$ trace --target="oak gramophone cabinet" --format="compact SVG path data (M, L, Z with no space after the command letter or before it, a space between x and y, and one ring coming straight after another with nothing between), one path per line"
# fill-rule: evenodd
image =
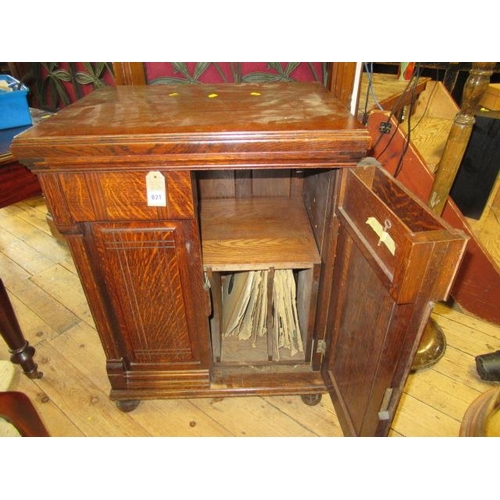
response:
M72 254L105 352L112 399L122 411L132 411L143 399L297 394L309 405L319 401L322 394L330 393L345 435L387 435L422 334L435 301L446 299L466 244L466 237L435 216L377 162L367 162L372 140L368 132L326 88L316 83L125 86L99 89L16 137L11 148L18 160L38 175L54 225L64 236ZM243 340L224 332L227 292L235 283L235 276L258 271L267 278L259 287L263 310L250 320L263 324L265 333ZM287 310L296 315L299 349L289 349L279 340L287 323L277 315L276 276L285 270L295 295Z

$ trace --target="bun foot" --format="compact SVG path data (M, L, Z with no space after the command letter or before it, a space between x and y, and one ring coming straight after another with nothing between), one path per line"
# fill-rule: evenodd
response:
M126 400L122 401L116 401L115 403L117 407L120 411L128 413L136 409L139 405L141 401L139 400Z
M305 395L300 395L301 399L306 405L310 406L314 406L320 403L322 396L321 394L307 394Z

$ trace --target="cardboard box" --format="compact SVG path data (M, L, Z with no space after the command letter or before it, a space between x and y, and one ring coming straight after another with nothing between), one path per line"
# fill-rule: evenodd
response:
M494 84L489 84L488 88L481 99L480 104L481 106L490 110L500 111L500 83L496 83Z
M0 79L3 83L2 88L6 88L9 90L4 90L0 89L0 130L24 126L33 124L27 100L28 89L25 85L20 85L18 81L9 75L0 75Z

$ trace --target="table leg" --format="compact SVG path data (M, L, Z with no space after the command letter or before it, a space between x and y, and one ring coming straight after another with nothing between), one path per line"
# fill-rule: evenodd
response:
M32 379L42 378L43 374L38 371L38 367L33 358L35 351L34 347L30 346L23 334L20 328L18 321L4 285L0 278L0 333L9 348L11 355L10 359L12 363L21 365L25 375Z

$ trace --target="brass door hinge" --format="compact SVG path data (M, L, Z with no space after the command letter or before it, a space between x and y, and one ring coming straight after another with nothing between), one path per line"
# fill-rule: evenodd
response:
M326 354L326 341L324 340L318 340L317 343L316 349L316 353L318 353L324 355Z

